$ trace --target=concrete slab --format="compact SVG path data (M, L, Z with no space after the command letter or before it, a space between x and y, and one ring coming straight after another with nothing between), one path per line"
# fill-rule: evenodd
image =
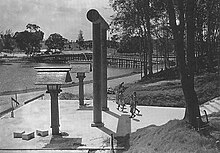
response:
M103 118L104 128L99 128L91 127L91 123L93 123L93 114L92 110L78 110L78 100L59 100L60 114L60 131L64 133L63 139L68 138L82 138L82 144L86 147L105 147L109 145L105 143L110 139L110 135L113 134L116 136L123 136L128 133L133 132L140 128L147 126L151 124L159 125L163 124L172 119L182 119L184 115L184 109L180 108L147 107L143 106L137 107L141 110L141 114L133 119L128 118L130 114L129 111L129 106L127 106L124 112L118 111L116 108L116 103L113 101L109 101L108 104L110 110L102 113L103 115L102 120ZM50 121L50 100L36 100L36 101L25 105L18 109L14 111L14 118L10 118L10 114L6 114L6 115L0 118L0 149L40 149L51 143L52 138L51 134ZM25 141L17 138L13 138L13 132L18 131L35 131L38 129L49 130L49 136L43 137L37 136L29 141ZM88 108L92 106L92 100L88 100L84 102L88 104Z

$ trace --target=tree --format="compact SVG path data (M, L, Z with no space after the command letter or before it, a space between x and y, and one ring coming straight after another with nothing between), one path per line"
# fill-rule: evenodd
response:
M134 36L136 37L130 37L126 38L128 37L123 37L123 38L120 43L119 47L118 52L125 53L141 53L140 47L138 46L142 45L139 43L141 43L140 41L140 37Z
M112 35L111 40L107 40L107 46L108 48L112 48L117 49L119 45L117 44L119 44L117 40L118 40L118 39L117 35Z
M139 49L143 52L144 58L144 74L146 77L147 73L147 68L151 76L153 73L152 52L153 54L152 33L153 24L152 20L156 20L156 18L159 18L161 10L163 9L159 9L158 8L156 12L157 5L157 1L149 0L111 0L111 5L113 9L116 13L113 15L113 19L111 23L111 32L120 35L120 40L124 38L133 37L139 37L141 44L140 42L141 45Z
M139 37L140 39L140 50L144 50L144 58L146 59L148 53L148 63L151 68L150 64L152 49L152 44L156 42L164 47L159 49L164 50L164 56L166 61L169 48L172 50L174 43L174 48L176 55L178 71L179 71L181 82L186 104L186 110L184 119L186 120L195 127L197 127L199 122L203 123L201 119L197 95L194 88L194 77L196 70L196 65L203 65L200 60L201 56L204 60L205 66L211 73L215 65L214 65L219 53L217 50L220 34L220 0L140 0L111 0L112 8L117 13L113 16L112 27L112 33L117 33L120 37L122 47L130 38ZM152 41L152 38L157 38L157 41ZM132 47L128 42L126 47ZM145 62L145 69L147 65L147 62Z
M194 88L194 81L195 59L195 52L194 48L195 42L195 20L194 16L195 12L195 0L179 1L175 5L172 0L166 0L167 7L167 11L169 15L169 21L172 31L175 43L175 47L177 58L179 72L183 91L186 103L186 110L184 119L188 121L192 126L197 128L198 126L198 117L201 123L201 119L199 107L197 95ZM187 37L186 46L184 44L184 38ZM178 20L179 24L176 24ZM179 11L174 11L177 10ZM178 14L176 13L179 12Z
M17 44L17 47L25 51L28 55L39 51L41 46L40 42L43 40L44 34L40 29L40 27L34 24L29 24L25 27L28 28L24 31L20 32L16 32L14 36L15 39Z
M28 32L34 32L39 31L40 27L39 26L35 24L30 24L30 22L27 26L26 24L26 29L30 31Z
M3 50L3 41L0 37L0 52L4 51Z
M195 36L196 40L195 49L196 54L198 58L196 64L196 66L197 72L206 69L211 73L214 69L216 63L215 63L218 52L217 51L218 41L218 37L220 34L220 15L219 17L220 11L220 1L218 0L201 0L197 2L197 4L195 18L196 33Z
M64 45L67 40L68 39L63 38L60 34L54 33L55 34L51 34L45 42L45 45L47 45L50 51L52 49L57 49L62 50L64 47Z
M9 29L5 31L5 33L2 32L1 37L2 41L1 39L2 42L2 46L4 50L5 49L12 51L15 47L16 43L15 45L15 40L14 40L12 31L13 30Z
M83 32L84 31L80 30L78 36L78 40L77 38L76 43L78 43L80 51L83 47L84 49L84 43Z

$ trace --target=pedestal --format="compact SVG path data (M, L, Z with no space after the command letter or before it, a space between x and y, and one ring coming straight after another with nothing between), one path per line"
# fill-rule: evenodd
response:
M84 105L84 85L83 81L85 77L86 77L84 72L78 72L77 75L76 79L77 77L79 80L79 108L83 107Z
M51 99L51 121L52 135L59 135L59 112L58 99L58 95L59 91L55 91L57 90L53 91L47 91L50 93Z

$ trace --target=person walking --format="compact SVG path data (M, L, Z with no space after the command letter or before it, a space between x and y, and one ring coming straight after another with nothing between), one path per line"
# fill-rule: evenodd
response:
M135 113L135 104L134 97L133 93L130 97L130 110L131 116L128 118L134 118L136 116Z
M120 106L119 97L119 90L116 90L116 100L117 108L119 111Z
M120 107L123 112L125 104L124 101L124 94L123 93L125 89L123 85L125 83L124 82L120 83L120 84L116 93L116 102L118 105L117 109L119 110Z
M137 95L135 91L133 94L133 98L135 107L135 111L133 112L136 112L137 111L139 115L140 111L137 107L138 100L137 99Z

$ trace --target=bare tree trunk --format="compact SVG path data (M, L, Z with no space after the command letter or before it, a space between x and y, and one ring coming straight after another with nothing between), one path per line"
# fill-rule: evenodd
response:
M186 110L184 119L188 121L192 126L197 127L198 123L197 122L197 117L199 117L201 122L200 110L199 112L198 98L194 89L194 65L193 65L195 61L194 46L194 19L193 15L194 11L194 0L187 0L187 54L187 63L185 58L184 39L184 31L185 27L184 16L183 1L178 1L179 17L180 23L177 27L173 1L171 0L167 0L168 11L170 23L174 37L175 43L175 47L177 55L178 66L181 79L181 82L184 95L186 104Z
M211 72L213 71L213 52L211 48L212 43L211 40L211 31L212 27L211 18L211 12L213 8L214 3L212 2L214 1L207 1L208 16L206 17L208 17L207 22L208 31L207 36L207 40L206 44L207 46L207 50L206 54L207 52L208 66L208 71Z
M150 24L151 26L149 13L146 15L147 23L147 29L148 43L148 55L149 69L148 68L149 72L149 75L153 75L153 67L152 58L153 50L152 39L150 29L151 31ZM148 12L151 12L149 11L150 9L150 5L149 0L147 2L147 8Z
M145 48L147 48L146 45L147 47L146 42L146 36L144 36L144 43L143 41L144 45L144 76L147 76L147 69L148 65L147 56L147 51L149 51Z

